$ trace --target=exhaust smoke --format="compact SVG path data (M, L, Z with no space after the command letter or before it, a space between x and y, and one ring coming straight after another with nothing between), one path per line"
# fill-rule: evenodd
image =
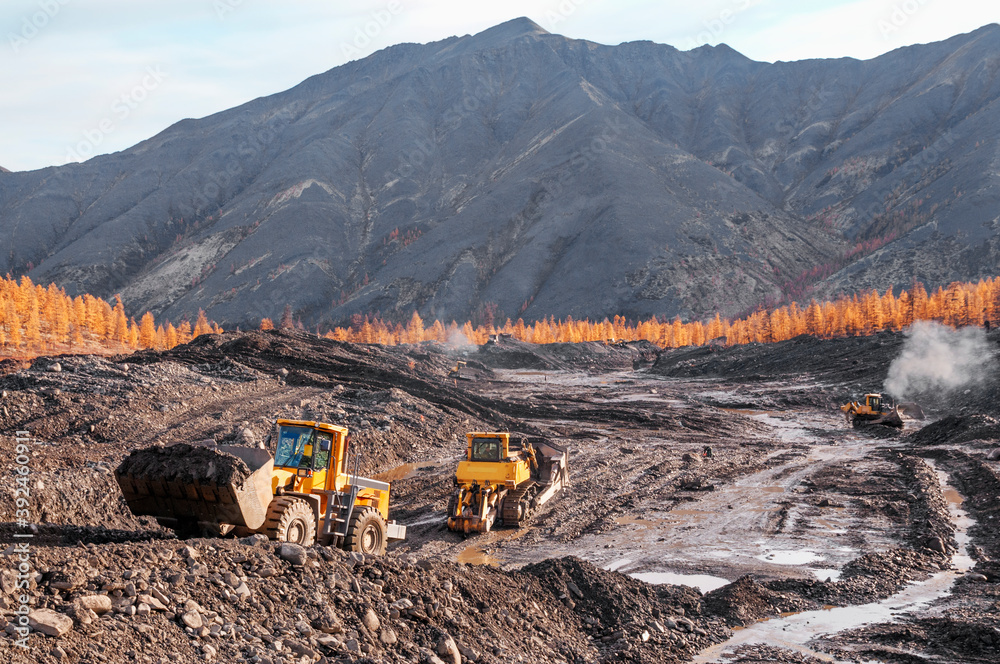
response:
M981 383L995 368L995 358L983 329L978 327L965 327L957 330L935 322L917 321L906 330L906 338L901 353L890 365L883 389L900 400L911 399L919 395L932 393L941 396L961 388Z

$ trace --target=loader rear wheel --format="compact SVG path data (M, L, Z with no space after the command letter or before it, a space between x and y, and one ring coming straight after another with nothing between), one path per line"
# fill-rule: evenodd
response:
M304 546L310 546L315 542L316 532L316 520L311 506L303 500L291 497L278 496L274 498L270 504L264 526L267 536L271 539L283 542L295 543Z
M354 551L374 555L381 555L385 554L387 539L385 521L375 508L368 506L355 510L352 515L345 539L343 548L348 551Z

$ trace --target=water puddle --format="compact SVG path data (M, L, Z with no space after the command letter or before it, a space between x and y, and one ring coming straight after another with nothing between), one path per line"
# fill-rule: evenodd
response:
M465 563L473 565L485 565L495 567L499 567L499 561L494 557L490 555L482 548L475 546L469 546L459 553L456 559L458 563Z
M703 594L730 584L730 581L724 578L709 575L689 574L681 574L666 572L643 572L630 574L634 578L650 584L665 584L691 586L699 589Z
M841 571L837 569L813 569L812 571L818 580L835 582L839 580L841 575Z
M408 522L404 524L408 527L413 527L432 524L442 525L442 524L446 523L446 515L443 511L435 514L435 515L426 517L412 522Z
M729 584L729 580L719 577L701 574L687 574L668 572L640 572L636 573L628 573L631 577L649 584L659 584L682 585L696 588L705 593ZM605 565L603 569L611 571L619 571L633 563L632 559L624 558Z
M775 564L791 566L806 565L810 563L825 560L824 556L809 550L776 550L766 552L755 557L761 560Z
M406 463L375 475L373 479L385 482L390 482L409 478L415 475L419 467L427 464L413 463Z
M703 651L694 659L695 663L706 664L716 662L739 646L753 644L766 644L795 651L830 662L836 662L830 656L809 649L807 644L819 637L857 628L874 623L893 621L897 615L926 609L933 601L950 593L955 581L975 564L966 552L969 541L968 530L975 522L961 508L962 498L954 488L949 485L947 475L936 470L956 528L955 536L959 549L952 559L952 569L934 575L924 581L914 582L888 599L864 605L830 608L804 612L759 622L737 631L728 641ZM834 570L813 570L819 576L833 576Z

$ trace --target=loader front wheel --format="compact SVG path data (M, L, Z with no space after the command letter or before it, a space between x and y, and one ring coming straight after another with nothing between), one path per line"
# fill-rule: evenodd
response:
M375 508L368 506L355 510L352 515L343 548L348 551L354 551L374 555L383 555L386 550L387 537L385 521Z
M316 532L316 522L312 507L303 500L292 497L279 496L274 498L269 507L265 525L266 534L270 539L297 544L304 546L310 546L315 542Z

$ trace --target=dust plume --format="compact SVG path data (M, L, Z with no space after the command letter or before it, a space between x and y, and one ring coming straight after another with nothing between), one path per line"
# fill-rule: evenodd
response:
M448 337L447 343L459 350L475 349L475 346L464 333L458 330L453 330Z
M965 327L957 330L935 322L917 321L907 329L905 342L900 354L890 365L883 389L900 400L911 399L917 395L934 393L940 396L964 387L975 385L983 381L995 367L995 358L983 329L976 327Z

